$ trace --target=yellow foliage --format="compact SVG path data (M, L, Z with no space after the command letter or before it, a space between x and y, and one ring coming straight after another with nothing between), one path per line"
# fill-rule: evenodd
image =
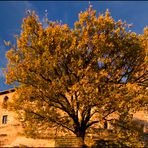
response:
M143 35L137 35L136 33L126 31L128 25L120 20L116 22L111 16L109 11L107 10L104 15L96 16L96 11L90 7L84 12L79 14L79 20L75 24L73 30L66 24L60 24L56 22L48 22L48 26L44 28L35 12L31 12L23 21L20 35L17 38L17 43L15 47L10 46L10 50L6 54L8 61L6 72L6 83L11 84L18 85L17 89L18 97L14 104L14 109L21 113L23 109L23 122L28 129L36 129L35 134L39 133L35 126L39 126L42 130L51 126L54 127L61 127L61 129L66 129L72 132L77 136L82 138L84 140L85 134L86 134L93 130L92 126L116 112L120 118L114 123L112 120L117 135L117 139L123 141L126 139L126 133L130 136L128 140L134 141L139 135L135 131L135 129L130 130L126 130L126 128L121 128L121 121L126 122L123 126L128 127L131 122L130 116L133 110L137 110L145 103L147 91L146 87L148 86L147 79L147 53L148 45L147 43L148 31L146 27ZM94 120L94 117L99 120L98 121ZM30 122L35 124L29 124ZM28 127L30 125L33 127Z

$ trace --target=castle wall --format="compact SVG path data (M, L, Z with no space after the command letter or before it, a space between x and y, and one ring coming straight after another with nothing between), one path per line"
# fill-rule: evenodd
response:
M16 120L16 114L13 112L7 109L7 103L9 103L13 98L13 96L15 92L11 92L9 93L8 93L0 95L0 126L8 126L13 125L11 126L18 124L20 123ZM3 123L3 116L8 116L6 117L7 119L6 124ZM8 99L5 103L5 97L8 97ZM6 104L6 108L5 106Z
M13 98L15 92L11 92L11 91L9 92L5 92L1 94L0 95L0 145L9 144L19 135L20 132L21 134L22 129L21 125L17 119L15 118L17 117L16 113L13 112L7 109L7 105ZM6 101L5 99L6 97Z
M45 139L47 140L39 139L27 138L22 135L23 131L23 129L20 122L17 119L17 115L16 113L12 111L7 108L7 104L10 103L13 98L15 94L16 93L12 90L8 91L2 92L0 94L0 148L1 146L5 147L22 146L22 147L26 146L37 147L54 147L55 143L55 140L53 139ZM5 103L5 98L7 98L7 100ZM5 118L7 119L2 119Z
M20 144L28 146L39 146L39 144L42 148L43 146L54 147L54 144L62 143L65 141L62 139L58 139L56 143L54 140L54 139L43 140L27 138L22 136L21 134L23 131L23 129L20 122L17 119L17 114L7 108L7 103L11 102L11 99L12 101L15 94L16 93L12 90L6 90L8 91L1 92L0 95L0 146L11 146L9 145L17 146ZM144 132L148 132L146 127L148 122L148 118L146 114L145 113L140 111L134 114L134 119L136 119L141 123L146 125L144 128ZM107 129L112 127L110 125L110 124L109 123ZM75 143L75 138L73 139L74 143ZM99 128L99 125L98 126ZM103 129L103 126L102 127Z

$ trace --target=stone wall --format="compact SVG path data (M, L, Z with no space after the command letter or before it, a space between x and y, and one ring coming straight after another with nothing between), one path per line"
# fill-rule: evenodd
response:
M4 126L18 124L18 121L14 118L16 118L16 114L13 112L7 109L7 105L13 98L15 92L11 92L9 93L10 92L2 94L0 96L0 126ZM6 122L8 122L6 124L2 123L3 119L3 116L7 116ZM7 97L7 99L5 102L5 98Z
M17 114L12 111L7 109L7 107L4 107L4 103L8 103L12 100L15 94L15 93L12 88L12 90L8 90L3 92L0 92L0 146L16 146L20 145L33 146L31 147L38 146L42 146L40 147L47 146L52 147L56 146L57 147L73 147L79 145L79 143L78 139L72 136L68 135L64 137L59 137L54 139L40 140L42 139L34 139L23 137L22 138L21 133L23 133L23 129L20 122L17 119ZM146 124L148 121L148 119L145 113L143 112L137 112L134 116L134 118L139 120L140 121L144 121ZM3 123L3 117L6 116L7 116L6 123ZM90 137L86 142L89 146L89 143L91 143L91 141L89 141ZM5 102L4 101L5 99L3 98L7 98L9 99ZM147 138L146 136L146 140L147 142ZM110 128L110 126L107 127ZM97 126L99 126L98 124ZM62 136L62 134L60 135Z
M78 147L78 139L75 137L59 137L55 139L55 147Z
M13 90L6 90L8 91L1 92L0 95L0 144L2 145L9 144L15 140L15 139L19 134L22 130L22 128L20 122L16 119L17 117L16 113L14 113L14 112L7 109L7 104L12 100L15 93ZM4 99L7 98L6 100Z

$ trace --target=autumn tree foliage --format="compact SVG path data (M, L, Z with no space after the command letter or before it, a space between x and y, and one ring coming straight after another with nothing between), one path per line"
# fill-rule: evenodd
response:
M145 28L145 33L141 35L128 31L129 25L121 21L115 21L110 15L108 10L103 14L96 16L96 11L90 6L87 10L79 14L79 19L75 22L73 30L66 24L48 21L48 25L44 28L35 12L31 12L23 21L20 35L16 37L17 44L9 47L11 48L6 54L8 61L6 72L6 83L17 86L16 91L18 95L14 100L13 108L22 116L21 121L25 123L24 125L30 129L35 129L34 133L39 134L39 130L49 127L58 127L58 130L66 130L74 134L81 139L84 144L85 136L90 133L94 134L96 130L94 130L101 122L108 121L112 124L114 137L114 141L119 141L129 146L136 146L141 137L137 127L132 122L133 113L141 109L147 102L147 56L146 52L147 46L147 28Z

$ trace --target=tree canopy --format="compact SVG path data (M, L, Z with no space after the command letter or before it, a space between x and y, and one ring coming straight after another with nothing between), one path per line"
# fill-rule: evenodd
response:
M112 18L108 10L103 14L96 16L96 11L90 6L87 10L79 14L79 19L74 24L74 28L71 28L66 24L48 21L45 28L34 11L32 12L23 19L20 35L16 37L17 45L10 45L10 49L6 54L8 61L6 72L6 83L16 86L17 97L14 100L13 108L21 115L21 120L28 129L33 129L26 132L30 133L39 134L39 131L51 127L69 131L79 137L84 141L85 135L95 132L93 128L103 121L108 121L113 125L114 140L122 142L129 146L136 146L140 140L140 135L136 125L132 124L132 116L134 112L140 110L147 102L147 62L147 49L148 28L145 27L144 34L140 35L129 31L130 25L120 20L116 21ZM38 126L38 129L32 130Z

